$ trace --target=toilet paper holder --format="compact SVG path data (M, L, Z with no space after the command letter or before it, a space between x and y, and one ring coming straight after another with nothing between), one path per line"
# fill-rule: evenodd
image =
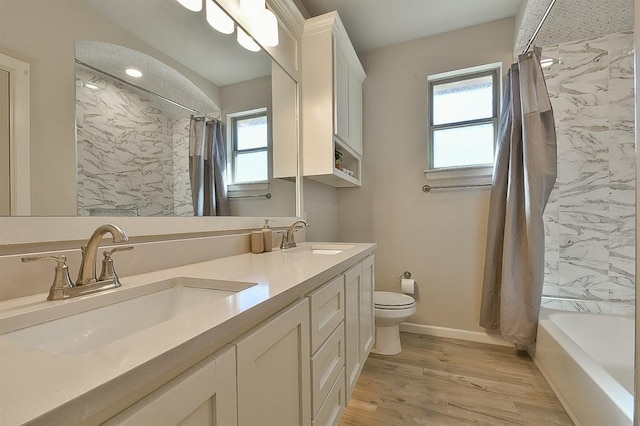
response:
M417 291L418 289L416 280L412 280L412 275L410 271L405 271L399 278L401 285L401 291L406 294L410 295L415 298L417 297ZM410 280L410 283L405 284L404 280ZM409 286L406 289L405 286Z
M410 271L405 271L399 278L400 280L405 279L411 279L412 275Z

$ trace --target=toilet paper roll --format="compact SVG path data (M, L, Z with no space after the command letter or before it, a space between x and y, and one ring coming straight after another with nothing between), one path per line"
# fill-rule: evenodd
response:
M401 281L401 285L402 293L407 294L413 295L415 291L415 280L411 279L404 279L404 277Z

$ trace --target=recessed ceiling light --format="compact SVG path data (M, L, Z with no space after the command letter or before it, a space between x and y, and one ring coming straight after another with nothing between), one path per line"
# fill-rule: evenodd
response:
M542 68L547 68L553 65L554 61L553 59L549 58L547 59L545 59L540 62Z
M140 71L134 68L127 68L125 71L126 74L130 76L135 78L139 78L142 77L143 73Z
M100 89L99 88L98 86L92 83L84 83L84 86L89 89L96 90Z

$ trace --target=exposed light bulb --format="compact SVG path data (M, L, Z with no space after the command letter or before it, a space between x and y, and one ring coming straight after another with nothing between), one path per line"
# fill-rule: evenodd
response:
M207 21L211 27L222 33L227 34L233 33L235 25L233 20L212 0L206 0L206 17Z
M189 10L194 12L198 12L202 10L202 0L177 0L182 6Z
M277 46L279 42L279 27L277 18L273 12L267 9L266 9L261 12L259 20L257 23L257 38L264 46L271 47Z
M126 70L125 68L125 73L131 77L138 78L142 77L143 75L144 74L140 71L134 68L127 68Z
M237 40L240 45L246 49L253 52L257 52L261 50L260 46L243 30L239 26L237 29Z

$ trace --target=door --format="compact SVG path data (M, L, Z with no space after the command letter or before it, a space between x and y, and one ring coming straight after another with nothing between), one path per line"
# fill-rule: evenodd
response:
M334 88L335 116L334 131L335 135L343 142L349 144L350 137L349 132L349 68L348 63L338 43L334 40L334 79L335 77Z
M357 154L362 155L363 153L362 126L363 119L362 114L362 84L353 72L349 72L349 95L348 104L349 112L348 116L349 128L349 144Z
M362 262L345 272L345 344L346 384L346 394L347 400L350 398L357 381L362 365L360 343L360 320L362 305L361 301L362 271Z
M311 425L310 372L309 307L308 299L305 298L281 312L236 341L237 356L238 404L238 424L248 426L260 425L264 426Z
M373 255L362 261L362 277L360 305L360 313L359 334L360 350L362 362L364 363L373 346L375 337L375 322L373 304L373 294L375 286L374 256Z
M163 386L106 423L107 426L124 425L138 426L143 425L162 425L173 426L177 425L202 426L232 426L237 424L235 356L235 347L227 346Z
M10 79L10 75L8 71L0 69L0 216L9 216L11 212L10 205L10 195L11 191L10 184Z

